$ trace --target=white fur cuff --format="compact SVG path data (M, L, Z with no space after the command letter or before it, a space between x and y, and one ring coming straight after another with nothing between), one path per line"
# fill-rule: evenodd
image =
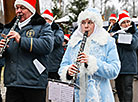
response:
M88 61L88 68L87 66L88 71L88 75L92 75L93 74L97 71L98 68L97 64L97 60L95 56L89 56Z
M60 79L65 82L69 82L71 81L66 79L68 78L66 77L69 66L69 65L65 67L64 67L61 74L60 75Z

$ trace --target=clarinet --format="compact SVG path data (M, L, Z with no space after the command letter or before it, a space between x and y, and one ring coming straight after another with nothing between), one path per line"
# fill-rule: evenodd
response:
M86 32L84 33L82 41L80 47L77 57L78 60L78 58L80 54L80 53L84 51L85 44L87 39L88 33L88 31L84 31ZM76 74L75 72L75 76L74 74L72 81L74 84L77 78L78 72L79 72L78 70ZM77 66L77 68L80 68L81 63L79 63L81 62L77 60L75 63ZM75 85L76 86L79 88L79 86Z
M0 56L1 58L4 51L5 53L5 50L10 40L7 36L6 38L6 35L4 34L0 35L3 36L5 36L4 38L5 39L5 43L4 48L3 46L0 50ZM17 18L13 26L10 30L10 31L14 31L21 17L20 15L18 16L17 17Z

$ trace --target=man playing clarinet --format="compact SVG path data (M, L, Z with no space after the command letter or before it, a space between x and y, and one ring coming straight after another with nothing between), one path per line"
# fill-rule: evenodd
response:
M0 49L3 49L5 45L6 47L1 56L5 58L5 60L4 83L7 88L6 97L6 102L45 102L46 91L48 72L46 68L47 66L46 56L52 51L54 42L53 39L53 34L50 26L36 11L35 4L36 6L36 0L15 0L14 6L15 8L16 14L17 16L8 24L6 24L2 33L6 35L6 38L1 38L0 45ZM5 43L8 39L10 41L9 42L6 46ZM18 16L20 16L19 22L16 23L14 22L18 21ZM14 30L13 28L14 25Z

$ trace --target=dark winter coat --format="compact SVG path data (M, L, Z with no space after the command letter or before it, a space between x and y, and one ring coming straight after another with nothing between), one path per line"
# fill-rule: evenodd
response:
M110 25L110 23L108 23L108 26L103 26L103 28L107 31ZM111 33L111 29L115 26L113 24L108 32Z
M9 48L6 48L6 50L3 56L5 57L5 64L4 79L4 83L6 87L21 87L32 88L45 89L47 85L47 80L48 74L47 70L45 70L40 74L33 63L33 62L36 58L46 69L47 67L46 55L47 55L52 51L54 42L53 40L53 36L51 28L49 24L45 22L45 21L41 16L36 13L31 19L31 21L24 27L20 30L19 31L18 25L15 30L16 31L21 35L21 39L19 44L14 41L14 39L11 39L9 43ZM13 25L15 21L15 17L10 24L5 25L3 33L7 35L9 31Z
M1 74L2 67L3 67L5 62L4 61L5 59L4 58L0 58L0 72ZM0 33L2 33L4 25L1 23L0 24Z
M57 72L60 66L61 61L64 53L64 49L62 45L64 40L64 34L62 30L59 26L60 25L57 25L54 21L51 26L52 29L54 34L54 46L53 51L49 54L47 59L48 63L47 62L48 67L48 71L51 72Z
M135 24L134 23L134 22L131 23L132 27L131 27L126 31L124 32L132 34L132 39L131 44L123 44L117 43L118 35L119 34L116 34L113 36L116 40L117 47L119 55L119 56L121 63L121 69L120 74L137 74L138 70L137 69L137 56L136 51L138 47L138 31ZM112 27L112 32L115 32L121 29L119 25L118 24L117 22L113 28Z

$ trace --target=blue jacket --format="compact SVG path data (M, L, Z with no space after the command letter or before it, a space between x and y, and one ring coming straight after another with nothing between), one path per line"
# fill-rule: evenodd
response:
M52 52L48 55L47 59L48 63L47 64L49 73L50 72L57 72L60 66L61 61L64 53L64 49L62 45L64 40L64 34L62 30L59 26L60 25L57 25L54 21L51 26L52 29L54 34L54 47Z
M76 82L80 87L80 91L79 89L75 89L75 102L114 102L114 99L110 83L110 79L112 79L116 78L119 73L120 69L120 63L117 51L117 49L115 44L115 40L111 37L109 35L104 29L100 28L95 28L95 33L90 35L87 39L87 41L85 45L84 52L87 56L88 54L88 64L87 69L83 63L81 65L79 68L80 72L77 77ZM82 36L83 34L77 29L73 34L71 37L70 41L69 41L67 49L63 57L63 59L60 66L59 72L58 72L62 81L70 82L67 77L67 71L70 65L74 64L76 62L78 53L80 48L80 45L82 41ZM86 90L86 94L82 91ZM79 101L83 99L85 99L83 101Z
M125 32L128 33L132 34L132 39L131 44L123 44L117 43L118 35L119 34L116 34L113 36L116 40L117 47L119 56L121 63L121 69L120 74L137 74L138 70L137 69L137 56L136 51L138 47L138 30L137 30L135 25L134 22L131 23L132 27L131 27ZM112 27L112 32L115 32L121 29L118 24L117 22L114 27L113 29Z
M3 53L3 57L5 57L5 64L4 79L4 83L6 87L21 87L32 88L45 89L47 85L47 80L48 74L47 69L45 70L40 74L37 69L33 63L33 62L36 58L46 69L47 67L46 55L47 55L52 51L54 42L53 37L52 31L50 25L47 23L45 21L41 16L36 13L31 19L31 21L24 27L20 30L19 31L18 25L15 30L16 31L21 35L21 39L19 44L14 41L14 39L11 39L9 43L9 48L6 48L6 50L4 54ZM13 25L13 24L15 21L15 19L13 19L11 23L6 25L5 26L3 32L4 34L8 34L9 31Z

